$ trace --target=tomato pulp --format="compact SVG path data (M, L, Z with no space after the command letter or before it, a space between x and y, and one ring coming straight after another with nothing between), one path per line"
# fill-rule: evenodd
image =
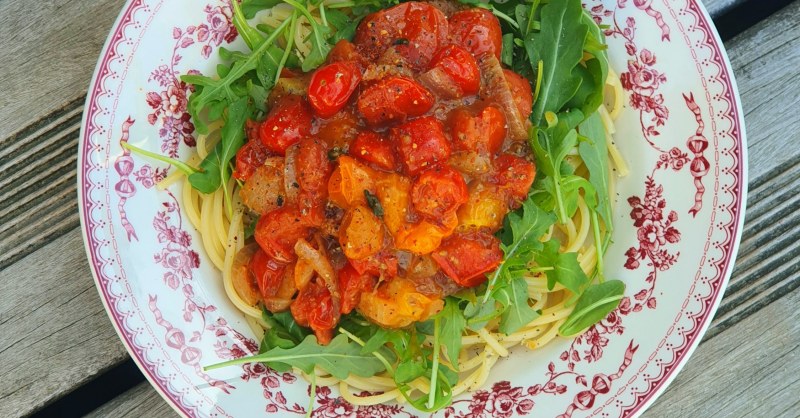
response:
M251 283L255 283L268 310L289 310L299 324L312 328L321 343L329 342L341 314L357 311L368 319L386 327L402 327L426 319L443 307L443 298L463 288L479 286L502 261L498 231L505 216L525 199L536 174L527 145L509 136L508 119L531 114L531 84L496 61L502 48L500 23L485 9L465 9L448 16L428 3L407 2L368 16L360 23L352 43L342 40L333 48L326 63L308 75L290 75L305 87L269 99L273 104L262 121L247 123L247 142L237 153L235 177L245 182L243 200L258 217L254 236L260 250L254 252L248 265Z

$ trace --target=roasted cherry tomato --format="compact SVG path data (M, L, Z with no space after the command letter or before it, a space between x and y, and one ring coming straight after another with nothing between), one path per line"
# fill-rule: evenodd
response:
M316 139L306 138L300 142L295 163L296 177L300 190L316 194L324 194L327 189L327 180L331 171L331 163L328 157L326 146Z
M297 258L293 247L300 238L305 238L309 233L309 225L303 218L297 206L287 204L261 216L256 225L254 236L260 247L270 256L280 262L289 262Z
M430 116L413 120L390 130L390 139L396 147L406 173L414 175L425 169L432 167L447 160L451 153L449 142L446 138L442 124L435 118Z
M334 46L328 54L326 61L327 63L344 62L351 62L356 63L362 71L367 66L368 62L364 56L359 53L355 45L347 40L343 39L334 45Z
M289 95L283 97L274 105L261 125L259 131L260 138L264 146L269 150L280 155L285 155L286 149L300 141L300 139L310 134L312 118L311 110L302 97L295 95Z
M340 317L340 307L336 305L328 289L322 281L318 278L308 283L299 293L297 297L292 303L290 307L292 315L298 324L302 326L309 327L313 330L320 344L327 345L333 337L333 330L338 322Z
M446 238L438 249L430 254L445 274L461 286L466 287L473 287L483 283L486 279L485 273L492 271L501 263L503 255L497 238L485 232L473 231L465 233L458 233Z
M495 106L490 105L483 109L476 115L464 108L457 108L450 116L449 121L453 143L456 150L473 151L485 155L492 155L500 149L506 136L506 119L504 113Z
M339 111L336 115L329 119L319 121L319 129L315 136L318 139L322 141L326 144L328 149L332 151L331 158L347 151L359 132L359 121L356 115L349 111Z
M450 78L460 91L457 97L461 97L473 95L479 91L480 85L480 71L476 60L467 50L460 46L456 45L448 45L437 52L432 59L430 67L440 69Z
M366 274L375 276L394 277L398 276L398 271L399 265L397 257L393 253L386 251L381 251L379 253L360 260L349 260L350 265L360 274Z
M279 262L271 257L261 249L257 249L250 261L249 268L256 280L263 299L271 298L277 294L287 269L287 264Z
M369 124L375 125L392 122L403 122L409 117L419 116L427 112L434 105L434 97L430 92L417 82L407 78L396 76L392 76L383 79L365 89L359 98L357 104L358 110Z
M534 164L522 158L509 154L504 154L497 158L494 163L494 175L492 179L494 183L500 185L501 189L506 192L511 208L517 208L527 198L528 192L535 178L536 168Z
M407 2L372 14L363 19L359 25L353 41L361 53L374 62L389 48L394 47L413 69L421 70L427 67L431 57L446 41L448 32L448 23L446 17L439 9L426 3L414 2Z
M430 220L435 221L441 220L447 214L456 211L460 205L466 202L468 197L467 186L461 174L447 165L441 165L422 172L416 180L412 189L412 202L415 210Z
M390 141L382 135L371 131L360 133L350 147L349 154L354 157L370 163L379 168L389 171L395 170L397 166L397 158L395 154L394 149Z
M330 118L338 112L345 106L361 80L361 72L358 66L352 62L336 62L321 67L316 70L311 78L308 90L308 101L319 117Z
M532 112L533 99L531 86L527 79L509 69L504 69L504 74L518 109L523 120L527 120Z
M362 293L372 291L377 283L376 277L368 274L359 273L352 265L348 264L338 273L339 286L342 296L341 305L341 313L344 314L350 313L358 304Z
M452 15L449 20L451 37L455 42L464 47L477 57L486 53L494 54L497 59L500 59L502 44L502 32L499 21L489 10L481 8L474 8L458 12Z
M382 248L384 237L383 226L381 220L373 213L372 209L361 205L352 207L348 210L343 219L339 231L339 242L345 255L350 259L359 260L378 253Z
M237 179L243 181L248 180L257 169L264 164L269 155L268 151L258 139L246 142L237 152L236 155L235 169L232 175Z

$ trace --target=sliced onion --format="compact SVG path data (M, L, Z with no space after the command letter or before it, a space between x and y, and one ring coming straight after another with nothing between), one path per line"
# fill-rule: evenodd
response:
M330 262L326 256L319 251L313 248L309 242L304 239L299 239L294 248L298 258L308 263L325 283L333 298L337 307L340 299L340 293L336 274Z
M296 201L299 191L299 183L297 182L296 167L296 159L299 149L299 144L295 144L287 149L285 158L284 171L284 186L286 193L287 202L292 202Z
M442 97L449 98L459 98L460 90L451 77L447 74L443 68L439 67L435 67L419 76L419 80L425 87Z
M501 64L493 54L486 54L479 60L479 64L482 79L481 82L482 89L481 96L490 98L496 102L505 113L508 127L508 132L511 139L518 141L526 140L528 136L527 127L527 123L522 117L517 106L510 88L506 80Z
M255 306L261 298L260 292L258 286L249 270L248 266L253 255L258 249L257 244L249 244L237 252L234 258L231 270L231 282L236 292L244 302L251 306Z
M294 270L294 279L295 285L298 290L303 290L313 277L314 271L313 267L303 259L299 259L296 264Z

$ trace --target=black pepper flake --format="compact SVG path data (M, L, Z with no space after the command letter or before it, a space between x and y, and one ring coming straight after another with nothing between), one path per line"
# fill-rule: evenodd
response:
M334 147L328 151L327 156L330 161L336 161L339 157L340 156L344 154L344 151L339 147Z
M278 195L276 202L276 203L278 207L282 207L284 203L284 198L282 195Z
M393 45L397 46L402 45L407 45L409 44L409 40L404 38L397 38L393 43Z

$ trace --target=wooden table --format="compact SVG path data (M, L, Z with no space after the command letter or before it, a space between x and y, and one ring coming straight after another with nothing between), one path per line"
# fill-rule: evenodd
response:
M85 94L99 51L124 0L43 0L39 2L0 0L0 178L0 417L24 416L36 412L66 416L175 416L133 365L105 313L90 274L79 229L75 177L78 133ZM739 34L726 42L741 93L749 138L750 174L747 219L735 272L711 328L683 371L645 417L777 416L796 417L800 414L800 278L800 120L800 0L783 2L788 6L744 28L765 14L766 1L706 0L707 6L724 34Z

